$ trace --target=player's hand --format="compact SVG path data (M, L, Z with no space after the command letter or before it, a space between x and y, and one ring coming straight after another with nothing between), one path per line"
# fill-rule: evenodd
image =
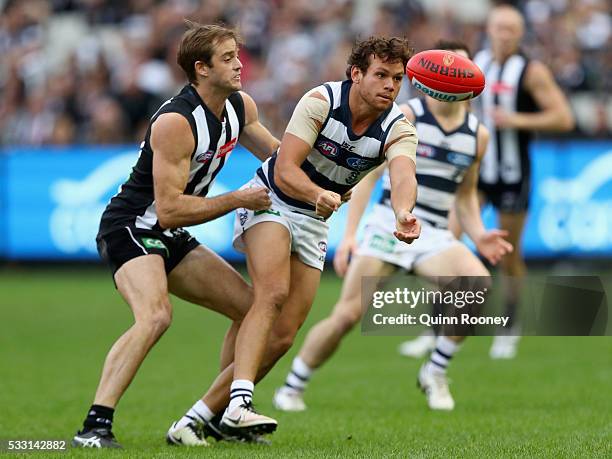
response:
M269 209L272 203L269 194L269 189L265 187L255 186L254 187L246 188L235 192L240 203L240 207L256 211Z
M513 251L513 246L507 241L504 238L508 236L508 232L504 230L499 230L495 229L486 232L481 235L475 243L477 249L480 254L489 261L492 265L496 265L504 255Z
M354 237L345 237L342 241L338 247L337 247L333 261L333 265L336 272L339 277L344 277L348 268L349 263L351 255L353 254L357 247L357 243Z
M491 111L491 116L494 121L495 125L498 129L511 129L516 127L514 121L514 113L508 111L496 105Z
M408 211L404 211L399 213L396 218L396 231L392 234L399 240L409 244L411 243L420 236L421 228L420 222L413 214Z
M338 210L342 202L340 194L327 190L323 190L318 194L316 201L316 214L326 219L329 218L334 211Z

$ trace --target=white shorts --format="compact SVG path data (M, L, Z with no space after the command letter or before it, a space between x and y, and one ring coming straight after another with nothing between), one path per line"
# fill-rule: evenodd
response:
M290 250L298 255L300 260L305 264L320 270L323 270L327 249L327 242L329 226L327 222L290 210L271 190L269 195L273 204L266 211L254 211L243 208L237 209L234 227L233 244L235 249L244 253L245 249L242 234L254 225L261 222L276 222L286 227L290 234L291 243ZM241 189L254 186L266 186L256 175L251 181L244 185Z
M456 244L460 244L449 230L437 228L421 220L422 227L420 237L410 244L397 240L393 234L396 228L396 221L394 211L387 206L377 204L367 220L363 239L357 251L358 255L370 256L400 267L408 271L412 270L417 265L424 260L443 251L448 249Z

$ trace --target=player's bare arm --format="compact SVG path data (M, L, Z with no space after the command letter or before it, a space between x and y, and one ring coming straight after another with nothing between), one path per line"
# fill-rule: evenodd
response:
M164 228L173 228L194 225L215 219L239 207L244 207L255 210L266 209L272 204L265 188L257 188L235 191L211 198L185 195L184 190L188 181L189 167L192 153L195 147L195 141L188 122L182 115L175 113L167 113L160 116L152 126L151 137L151 145L154 152L153 159L153 173L156 207L160 225Z
M396 215L397 229L394 233L395 237L403 242L410 243L419 237L420 233L420 222L411 213L416 201L417 192L416 169L416 164L411 158L403 156L397 156L389 161L389 174L391 185L391 205Z
M524 85L535 101L541 111L533 113L524 113L520 112L510 113L498 108L493 114L497 127L506 128L535 131L562 132L572 130L576 124L568 102L561 90L555 81L549 69L542 62L532 60L526 70Z
M245 125L240 139L240 143L255 156L259 159L263 161L272 155L280 145L280 141L270 133L268 129L260 122L256 103L246 92L240 91L244 103L245 111Z
M485 126L479 125L477 136L478 149L476 158L466 173L456 192L455 208L459 222L462 228L475 244L479 252L493 265L497 264L503 256L513 250L512 244L503 239L508 236L507 231L495 229L488 231L485 228L481 218L480 209L477 193L477 187L481 160L485 153L489 139L489 132Z
M382 175L386 166L383 164L365 176L354 188L348 209L348 215L343 238L336 250L333 262L334 268L336 272L340 277L344 276L347 270L350 256L357 247L356 233L361 219L369 201L373 190L378 180Z

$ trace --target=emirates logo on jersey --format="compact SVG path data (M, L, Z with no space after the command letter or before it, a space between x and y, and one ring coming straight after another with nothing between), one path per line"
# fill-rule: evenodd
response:
M237 143L238 138L234 138L222 146L220 147L219 152L216 157L221 158L225 156L232 151Z

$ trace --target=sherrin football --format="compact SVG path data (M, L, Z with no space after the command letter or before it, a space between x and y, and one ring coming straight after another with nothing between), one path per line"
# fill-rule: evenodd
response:
M446 50L426 50L416 54L407 62L406 73L412 85L427 95L444 102L452 102L471 99L478 96L483 90L485 85L485 79L484 75L478 66L468 58L454 52Z

